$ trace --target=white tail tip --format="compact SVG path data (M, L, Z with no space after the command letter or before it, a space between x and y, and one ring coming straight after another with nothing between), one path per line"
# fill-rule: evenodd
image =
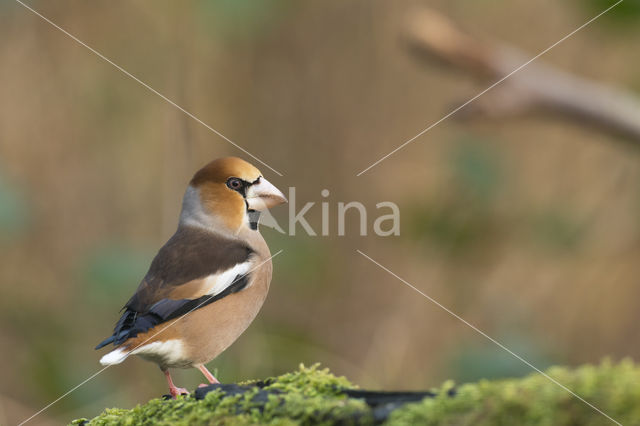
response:
M103 356L100 360L100 364L105 365L110 365L119 364L127 358L130 353L121 348L119 348L110 352Z

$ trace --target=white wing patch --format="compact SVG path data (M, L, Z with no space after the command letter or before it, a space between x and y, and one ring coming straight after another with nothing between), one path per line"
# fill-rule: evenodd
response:
M118 364L125 360L130 353L120 348L119 348L110 352L105 355L99 360L102 365L111 365Z
M213 296L222 292L227 288L234 283L234 281L238 275L244 275L250 271L252 264L249 260L249 262L240 263L225 271L215 274L210 275L205 278L205 289L207 289L205 294Z

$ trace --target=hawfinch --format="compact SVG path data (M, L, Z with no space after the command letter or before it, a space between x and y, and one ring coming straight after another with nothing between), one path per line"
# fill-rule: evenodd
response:
M188 391L174 386L168 368L198 368L210 383L219 383L205 366L233 343L252 322L265 300L271 280L272 268L270 250L258 230L258 218L260 211L288 201L284 195L263 177L257 168L239 158L229 157L212 161L197 172L190 181L184 196L177 231L160 250L153 260L148 271L136 291L123 308L124 312L114 329L113 335L98 344L96 350L112 343L116 348L101 358L100 363L104 365L118 364L132 354L157 363L166 377L172 397Z

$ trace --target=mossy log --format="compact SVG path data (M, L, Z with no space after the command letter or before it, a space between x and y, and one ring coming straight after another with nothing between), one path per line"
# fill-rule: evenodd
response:
M423 392L384 392L360 390L345 378L332 375L327 369L300 366L297 371L273 378L234 385L214 385L199 389L192 395L180 397L176 400L155 399L131 409L108 409L94 419L77 419L71 424L88 426L107 425L300 425L333 424L350 425L607 425L617 422L626 425L640 425L640 368L631 361L627 360L618 363L604 361L598 366L587 365L574 369L551 367L546 373L607 415L602 414L540 374L533 374L519 379L487 380L456 386L451 382L445 382L441 387Z

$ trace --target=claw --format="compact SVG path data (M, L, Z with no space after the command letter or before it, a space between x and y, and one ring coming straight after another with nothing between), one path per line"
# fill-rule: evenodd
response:
M168 369L164 371L163 371L167 380L169 387L170 394L173 399L176 399L178 395L189 395L189 391L188 390L184 388L180 388L175 386L172 380L169 372Z
M187 389L183 388L179 388L174 386L172 389L170 386L170 393L173 399L176 399L178 395L189 395L189 391Z

